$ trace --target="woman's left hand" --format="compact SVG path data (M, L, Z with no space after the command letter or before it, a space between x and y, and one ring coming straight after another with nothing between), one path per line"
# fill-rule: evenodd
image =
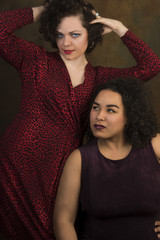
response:
M90 23L92 24L99 23L103 24L103 35L106 34L107 34L113 31L114 32L120 36L121 38L128 30L129 29L125 27L122 23L122 22L119 21L114 19L106 18L102 17L98 15L97 17L96 15L96 19L95 19Z
M160 238L160 221L156 221L155 224L156 228L155 226L155 231L157 234L158 238Z

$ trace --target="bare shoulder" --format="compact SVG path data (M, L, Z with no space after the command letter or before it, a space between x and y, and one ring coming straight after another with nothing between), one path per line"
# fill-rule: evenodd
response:
M158 133L152 140L152 145L154 150L159 162L160 162L160 133Z
M72 152L69 156L68 159L72 159L76 157L79 158L81 158L81 155L79 149L78 148Z

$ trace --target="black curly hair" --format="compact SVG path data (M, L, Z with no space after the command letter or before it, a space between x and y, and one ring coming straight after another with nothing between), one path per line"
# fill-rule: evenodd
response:
M98 43L102 43L102 41L103 25L99 23L94 24L90 24L90 22L96 18L95 14L93 12L94 8L92 4L88 2L86 2L82 0L47 0L44 2L45 10L42 14L40 20L40 26L39 30L45 40L50 42L53 48L57 48L56 39L56 33L57 27L60 23L61 21L64 17L73 16L80 16L82 20L83 27L87 28L88 34L88 46L86 50L86 53L90 53L94 49L97 44Z
M131 77L129 78L121 78L110 80L100 86L97 90L93 96L90 107L90 112L94 101L96 97L102 90L109 89L120 94L122 98L123 106L124 104L125 114L127 119L127 123L125 127L124 134L127 141L135 148L141 148L152 139L156 135L158 131L158 127L155 114L153 108L151 98L151 94L149 94L141 81L135 78ZM91 131L90 127L88 127L87 135L87 139L90 140L94 137Z

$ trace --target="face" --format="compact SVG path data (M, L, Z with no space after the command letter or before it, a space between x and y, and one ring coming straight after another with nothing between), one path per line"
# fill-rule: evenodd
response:
M71 60L76 59L82 56L84 56L84 54L88 46L88 34L87 29L82 26L82 22L80 18L80 16L69 16L71 17L66 17L62 19L61 23L58 25L57 29L57 33L56 42L62 58L63 59Z
M90 114L90 126L93 134L96 138L107 139L111 139L115 138L124 137L124 129L126 124L126 120L124 108L122 101L122 98L120 94L111 90L107 89L108 90L102 90L97 96L94 101Z

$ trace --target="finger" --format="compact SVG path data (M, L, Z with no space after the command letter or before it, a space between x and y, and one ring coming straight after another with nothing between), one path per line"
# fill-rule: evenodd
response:
M115 20L107 18L101 17L99 15L99 17L91 21L91 23L100 23L106 26L110 27L114 27L115 23Z
M108 26L106 23L106 19L99 16L98 17L90 22L92 24L94 24L98 23L102 24L107 27L110 27L108 23Z
M95 23L101 23L103 19L102 17L98 16L97 15L96 19L95 19L90 22Z
M160 226L160 221L156 221L155 224L156 226Z
M92 13L96 16L96 20L98 18L101 18L99 14L99 13L94 10L92 10Z
M101 17L97 11L96 14L96 19L100 19Z
M154 232L159 232L160 234L160 227L156 227L154 230L156 231Z
M158 238L160 238L160 233L157 233Z

